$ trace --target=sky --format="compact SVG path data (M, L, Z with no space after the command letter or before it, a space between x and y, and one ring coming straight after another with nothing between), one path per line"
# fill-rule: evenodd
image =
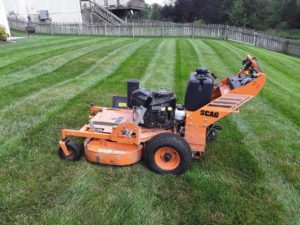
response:
M165 0L145 0L146 3L150 4L157 3L162 5L163 4L167 1Z

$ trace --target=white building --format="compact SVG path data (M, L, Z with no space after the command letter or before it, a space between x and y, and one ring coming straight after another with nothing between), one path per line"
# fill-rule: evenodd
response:
M115 24L121 23L124 21L119 18L126 19L128 14L144 10L145 6L144 0L2 0L7 13L11 16L15 16L20 19L25 19L26 21L29 15L33 22L49 22L49 21L61 23L94 23L93 21L99 22L104 21Z
M79 23L82 23L82 18L81 11L80 0L2 0L5 8L7 12L11 15L15 15L19 18L27 19L27 17L29 14L34 22L41 19L45 21L50 20L53 22Z
M4 27L5 28L8 35L11 36L10 31L9 25L7 19L5 9L2 3L2 0L0 0L0 26Z

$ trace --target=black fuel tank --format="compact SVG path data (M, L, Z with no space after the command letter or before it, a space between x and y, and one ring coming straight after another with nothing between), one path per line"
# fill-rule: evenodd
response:
M130 79L132 80L128 80L127 83L127 106L128 108L132 108L131 101L131 96L133 92L139 89L139 81L134 79Z
M212 77L207 75L200 75L196 73L192 73L190 76L187 86L185 98L185 106L186 110L191 111L195 111L202 107L210 102L214 84L214 81Z

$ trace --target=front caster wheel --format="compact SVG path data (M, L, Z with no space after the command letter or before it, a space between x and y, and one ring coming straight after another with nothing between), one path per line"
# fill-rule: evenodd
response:
M64 153L61 147L59 147L58 152L59 157L64 160L75 161L79 160L81 157L83 153L81 146L74 142L69 142L71 141L67 142L66 141L66 145L68 150L71 154L72 155L66 156Z
M156 136L148 142L146 143L146 147L144 151L144 158L146 163L150 169L158 173L165 174L172 174L179 175L185 173L190 166L192 161L192 153L191 149L189 145L185 140L185 139L180 136L173 133L163 133Z

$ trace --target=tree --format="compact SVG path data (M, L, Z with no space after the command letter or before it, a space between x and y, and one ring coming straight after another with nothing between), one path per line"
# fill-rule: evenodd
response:
M150 19L152 13L152 9L150 5L148 4L146 4L144 11L143 10L140 16L140 18L145 19Z
M145 10L141 13L140 18L150 20L160 20L161 18L161 13L162 7L158 4L151 4L153 5L146 4Z
M281 27L293 28L300 27L300 0L169 0L167 5L161 7L160 5L154 4L146 7L146 13L142 15L147 15L147 19L158 20L164 20L178 22L184 22L205 21L205 23L210 23L226 24L249 27L250 28L261 29Z
M246 16L244 0L235 0L232 7L229 12L229 16L230 22L232 25L241 26L245 26L246 24L245 19L246 21Z
M300 28L300 3L298 6L297 19L297 24L296 28Z
M282 16L281 18L282 12L282 5L281 0L274 0L269 2L267 10L268 14L267 22L269 27L273 27L273 28L277 26L282 22Z
M238 26L243 26L251 28L258 28L260 29L265 27L265 20L266 18L265 13L266 7L267 5L265 0L234 0L233 6L231 8L229 12L229 18L230 24Z
M194 20L191 8L192 8L191 6L192 0L178 0L175 2L174 11L174 21L177 22L191 22ZM194 6L195 8L197 7L195 6Z
M298 12L298 8L297 1L295 0L288 0L284 6L282 12L282 19L286 22L287 28L290 28L297 27Z
M161 15L161 7L160 5L155 3L155 4L152 5L151 8L152 6L152 11L150 17L151 20L160 20L161 18L160 13Z
M172 5L164 5L161 10L160 15L162 19L163 20L172 21L174 17L174 6Z

